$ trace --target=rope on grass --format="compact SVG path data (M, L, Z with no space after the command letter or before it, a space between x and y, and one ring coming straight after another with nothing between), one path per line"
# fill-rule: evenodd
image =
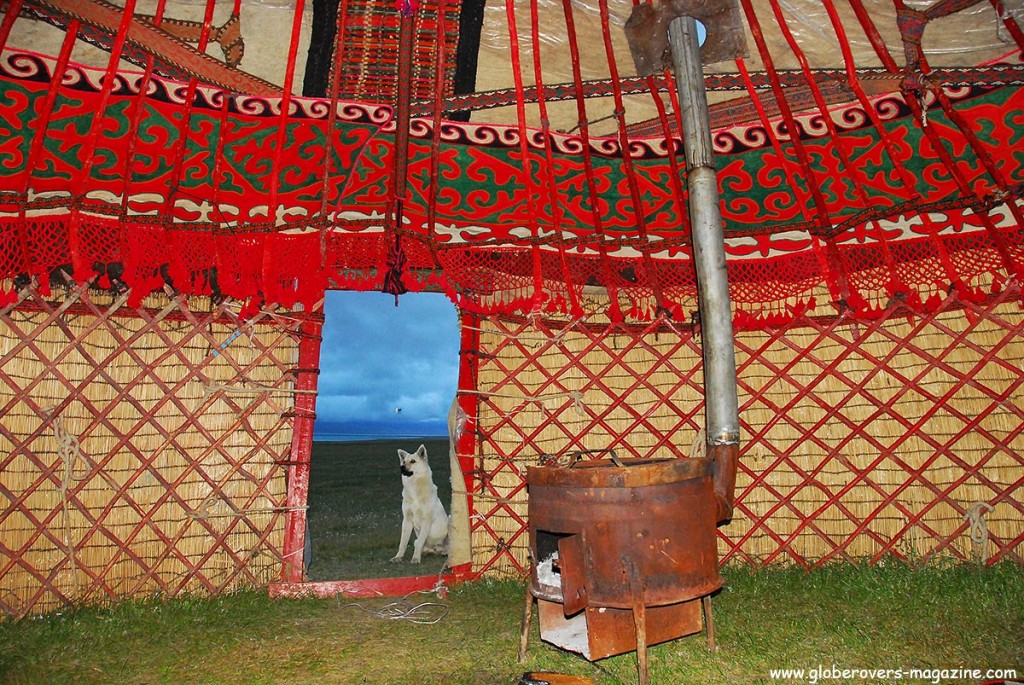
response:
M417 594L433 594L441 592L437 584L433 589L413 592L406 595L400 599L386 604L378 608L368 608L358 603L350 603L342 605L343 608L356 608L376 618L384 620L403 620L422 625L433 625L441 621L449 612L448 606L442 603L429 601L414 604L408 599ZM443 583L439 583L443 588Z
M978 501L968 509L963 518L970 523L970 537L972 545L972 556L976 562L983 563L988 557L989 532L983 517L994 509L993 505L983 501Z

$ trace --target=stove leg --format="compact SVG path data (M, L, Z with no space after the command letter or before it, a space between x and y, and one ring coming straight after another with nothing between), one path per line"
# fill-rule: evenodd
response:
M533 611L534 599L529 581L526 587L524 607L522 619L522 628L518 656L519 664L525 660Z
M716 652L716 647L711 597L710 595L706 595L702 598L702 602L705 624L705 630L709 651Z
M646 609L641 597L639 602L634 595L633 602L633 615L636 631L638 679L639 685L649 685L649 678L647 652L646 619Z
M646 612L643 581L635 566L627 560L624 560L629 579L633 618L636 632L636 648L639 685L649 685L646 625Z

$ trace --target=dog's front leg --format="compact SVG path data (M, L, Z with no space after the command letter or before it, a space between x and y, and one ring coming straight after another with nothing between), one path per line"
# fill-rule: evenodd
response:
M413 529L413 525L410 516L403 516L401 535L398 551L396 555L390 560L393 562L397 562L401 561L407 547ZM419 561L418 556L414 556L414 561Z
M432 516L427 516L424 521L422 527L418 530L414 544L414 551L410 561L413 563L420 563L422 552L432 524Z

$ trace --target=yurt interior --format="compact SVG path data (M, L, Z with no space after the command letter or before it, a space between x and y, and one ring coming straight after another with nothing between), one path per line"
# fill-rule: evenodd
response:
M1012 682L1024 674L1024 1L997 0L0 0L0 683L489 683ZM431 432L324 447L319 432L333 405L334 373L348 368L365 383L433 393ZM381 464L384 480L336 503L353 535L373 538L358 576L311 574L311 497L331 469L354 482ZM442 302L444 315L419 314L412 328L450 334L443 362L385 376L363 366L343 343L397 362L432 346L427 337L386 335L352 317L324 318L337 292L374 293L368 316L387 317L419 298Z

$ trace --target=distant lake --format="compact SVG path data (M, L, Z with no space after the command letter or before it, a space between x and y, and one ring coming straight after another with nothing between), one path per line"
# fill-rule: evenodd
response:
M410 435L391 435L369 434L331 433L314 433L314 442L344 442L367 441L390 441L407 439L411 440L418 439L447 439L448 435L422 435L418 434Z
M397 421L393 422L375 421L325 422L317 421L314 426L314 434L313 438L315 442L346 442L376 440L394 440L436 438L448 438L446 423L439 421Z

